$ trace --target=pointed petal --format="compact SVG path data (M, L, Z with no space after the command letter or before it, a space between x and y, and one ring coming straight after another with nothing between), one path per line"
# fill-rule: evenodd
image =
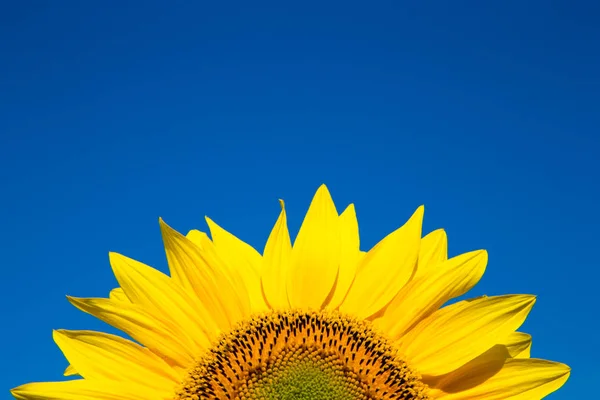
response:
M393 340L400 337L424 318L430 315L437 310L450 299L463 295L477 283L484 273L487 262L487 251L479 250L457 256L443 263L434 271L411 281L405 286L401 290L388 307L382 317L374 322Z
M122 288L116 288L112 290L111 290L109 294L109 298L112 300L125 302L129 303L130 301L125 294Z
M359 234L359 229L354 206L351 203L339 217L340 233L340 262L339 273L335 290L333 297L329 305L330 308L335 309L343 302L354 279L358 263L361 256Z
M233 277L228 275L228 271L210 264L204 249L197 246L189 239L179 233L160 220L161 227L168 263L174 280L184 287L188 293L195 294L222 331L227 331L239 321L243 320L249 314L249 299L243 297L244 293L237 292Z
M165 359L169 360L171 364L188 368L198 355L188 350L194 347L187 337L179 337L159 319L137 306L120 302L115 302L109 299L95 298L80 298L68 297L69 301L80 310L92 315L127 334Z
M513 332L504 339L501 344L496 345L459 368L446 374L438 376L423 376L422 378L425 384L432 388L436 388L441 390L455 386L457 382L470 375L476 370L480 371L478 374L479 380L471 380L469 384L462 385L461 390L466 390L480 384L501 370L507 359L512 358L529 358L528 352L531 342L531 336L520 332ZM526 357L521 356L526 354Z
M287 281L289 272L292 249L290 237L287 225L287 221L284 202L280 199L281 210L280 214L268 238L263 254L263 264L261 280L262 291L267 302L272 309L285 309L289 307L287 292Z
M540 399L557 390L568 380L570 373L570 368L564 364L538 359L518 359L508 358L504 360L490 357L486 359L478 359L477 362L471 363L447 376L431 394L432 399L449 400L529 400Z
M69 365L65 370L63 374L65 376L72 376L79 375L78 373L72 365Z
M424 207L420 206L406 224L390 234L381 241L363 257L358 267L354 281L345 299L340 308L343 311L361 318L369 318L387 306L409 280L413 274L415 269L419 252L419 246L421 238L421 231Z
M447 237L446 232L441 228L430 233L422 238L419 254L417 271L415 274L415 279L435 270L436 266L444 262L448 259L447 250Z
M194 240L199 242L200 246L194 246L201 256L205 263L211 267L214 272L219 273L230 283L240 302L242 315L248 316L252 311L247 286L239 270L227 264L221 257L214 244L206 234L202 233ZM191 231L188 236L192 237L195 235ZM232 324L234 324L240 320L233 320Z
M210 314L196 298L190 296L184 291L170 278L161 272L140 262L117 253L110 253L109 257L115 276L127 298L133 303L145 309L158 316L181 336L187 336L198 345L189 351L204 351L218 335L218 329Z
M487 350L521 326L535 301L535 297L527 295L510 295L486 297L471 301L460 302L440 310L421 322L412 330L399 340L399 349L423 375L440 375L453 370L473 359Z
M203 250L203 243L207 243L206 242L211 240L205 232L200 231L196 229L191 229L186 236L187 239L200 249Z
M244 267L244 269L252 270L258 275L262 267L261 255L251 246L224 229L208 217L205 217L210 230L213 242L219 252L224 254L225 261L230 261L232 265L239 265Z
M519 332L513 332L500 342L500 344L506 346L511 358L530 358L531 347L532 343L532 339L531 335L525 333Z
M152 387L157 390L175 389L181 379L167 363L149 350L135 343L114 335L90 331L75 331L59 330L53 332L53 338L67 358L82 377L93 380L109 380L131 382Z
M288 298L292 307L319 309L325 305L331 298L338 273L340 258L340 239L338 215L334 203L326 186L322 185L317 191L312 201L293 246L290 273L288 280Z
M495 345L469 362L454 370L445 374L436 376L427 375L423 375L422 379L425 384L437 392L447 386L449 386L449 382L455 381L457 377L464 376L469 373L472 369L481 368L486 370L485 377L489 378L500 370L508 358L511 358L507 347L503 345ZM482 382L472 382L473 387ZM472 386L465 386L462 390L466 389ZM482 374L482 379L485 374Z
M31 383L17 387L11 390L11 394L18 400L164 400L173 394L166 391L159 391L149 386L120 382L93 382L81 379L61 382L47 382Z
M115 276L128 299L133 303L140 306L158 316L174 330L178 333L179 337L186 336L197 345L189 351L201 352L209 347L218 334L218 329L210 314L196 298L190 296L166 275L140 262L116 253L110 253L109 257Z
M265 311L267 307L264 300L260 284L260 272L262 268L262 258L256 250L221 227L209 218L205 217L209 227L215 248L220 258L228 265L230 269L235 269L239 274L248 293L252 311L255 312Z

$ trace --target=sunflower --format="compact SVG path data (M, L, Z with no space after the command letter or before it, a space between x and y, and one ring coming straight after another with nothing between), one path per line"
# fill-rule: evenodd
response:
M486 267L487 253L481 249L448 259L446 234L441 229L422 236L423 207L419 207L407 222L367 252L360 251L357 219L353 204L339 215L326 187L322 185L314 197L293 246L290 239L284 205L261 254L207 218L211 238L196 229L184 236L160 221L170 276L122 255L110 253L110 263L119 285L107 298L68 298L74 306L121 330L133 340L95 331L56 330L52 336L70 364L64 374L78 378L59 382L30 383L11 390L14 398L26 400L88 400L311 399L332 400L367 399L439 399L443 400L484 399L540 399L562 386L571 374L567 365L530 357L531 336L517 331L536 301L533 295L482 296L474 299L450 302L470 290L479 281Z

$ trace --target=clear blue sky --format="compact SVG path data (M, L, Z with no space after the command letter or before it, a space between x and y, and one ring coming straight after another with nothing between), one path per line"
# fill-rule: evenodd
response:
M447 228L451 255L481 247L490 250L488 272L472 294L535 293L539 300L523 330L534 335L533 356L563 361L573 366L572 380L553 399L590 398L599 377L597 323L600 149L600 3L591 1L415 2L306 2L294 7L275 2L221 2L146 2L5 1L0 10L0 155L3 272L2 351L5 368L1 378L2 391L30 380L58 380L66 363L50 337L52 328L105 329L103 324L69 306L64 295L104 296L116 285L108 263L107 251L121 252L164 270L166 266L157 220L160 215L177 230L205 229L204 214L260 249L279 212L278 197L286 200L294 233L316 188L326 182L340 208L353 201L357 207L364 250L404 221L419 204L426 204L425 229Z

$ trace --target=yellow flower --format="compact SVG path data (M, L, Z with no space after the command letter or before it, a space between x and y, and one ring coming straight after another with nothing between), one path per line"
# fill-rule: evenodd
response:
M319 187L292 247L284 206L261 254L207 218L212 240L204 233L194 230L185 237L160 221L171 277L125 256L110 253L110 262L120 287L111 291L109 298L68 298L73 305L123 331L136 342L102 332L55 330L53 338L71 364L64 375L79 375L77 379L60 382L30 383L11 390L16 399L37 400L94 400L305 399L341 400L368 399L516 400L539 399L560 388L568 378L571 369L564 364L530 358L531 336L517 332L535 302L534 295L485 296L444 305L469 291L481 278L487 262L487 252L479 250L448 259L446 235L442 229L421 237L423 207L419 207L406 224L390 234L366 253L359 250L358 224L352 204L339 216L326 186Z

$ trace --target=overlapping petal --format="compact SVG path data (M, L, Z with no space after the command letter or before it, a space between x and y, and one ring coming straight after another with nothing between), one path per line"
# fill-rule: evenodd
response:
M116 253L110 253L110 262L116 277L125 295L133 304L137 305L150 312L166 324L180 337L188 337L193 346L190 351L199 353L208 348L217 335L218 329L208 310L201 303L184 291L167 276L157 270L135 260ZM194 332L191 336L188 332Z
M168 262L172 277L177 282L189 293L195 295L210 313L213 319L222 331L228 331L236 323L248 316L250 312L248 299L246 290L241 292L236 289L235 279L228 275L228 271L210 264L210 256L208 250L196 245L189 239L174 230L161 220L160 224Z
M215 223L210 218L206 217L214 245L220 258L228 265L228 269L235 269L241 278L244 289L248 291L251 310L254 312L266 311L267 307L260 286L260 282L262 270L262 256L253 248Z
M124 332L166 360L171 364L180 366L185 368L193 362L196 356L191 350L195 347L192 341L186 336L180 337L161 320L139 307L132 304L125 304L108 299L96 298L82 298L68 297L69 301L80 310L90 314Z
M99 381L104 380L130 382L151 387L159 391L170 386L174 389L182 378L162 359L148 349L120 337L99 332L87 331L77 331L57 330L53 335L55 341L79 375L86 379Z
M510 357L515 358L529 358L531 351L532 339L531 335L521 332L513 332L504 339L498 343L506 347Z
M525 358L509 358L500 346L492 350L441 378L430 391L430 396L436 400L529 400L540 399L557 390L566 382L570 374L570 368L563 364L545 360Z
M419 253L417 270L414 277L417 278L435 270L437 266L447 260L448 256L448 248L446 232L442 229L438 229L428 234L422 238Z
M478 356L498 343L521 326L532 307L536 297L527 295L508 295L502 296L483 297L472 301L465 301L443 308L421 322L398 341L399 348L407 358L422 374L431 375L438 375L450 372Z
M376 323L390 338L395 339L400 337L424 318L428 316L449 300L463 295L475 285L483 275L487 262L487 251L475 251L458 256L439 264L435 270L425 274L418 278L414 279L401 289L384 314ZM405 307L408 303L411 307Z
M360 318L369 318L387 306L413 275L417 264L420 245L423 214L423 207L419 207L405 225L388 235L364 256L359 263L354 280L347 295L340 308L341 311L354 315Z
M359 229L355 209L353 203L346 208L339 218L340 240L340 252L339 271L333 296L329 304L329 308L333 309L337 309L344 300L354 280L358 264L362 256L360 249Z

